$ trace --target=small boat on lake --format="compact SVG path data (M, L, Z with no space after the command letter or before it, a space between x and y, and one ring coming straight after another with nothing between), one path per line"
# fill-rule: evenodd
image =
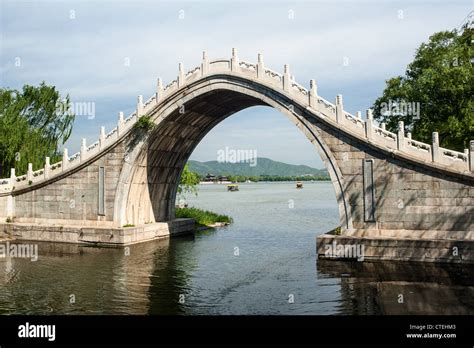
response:
M296 183L296 188L298 189L302 189L303 187L303 183L299 181L297 182Z
M231 184L227 185L227 191L233 192L235 191L239 191L239 188L237 184Z

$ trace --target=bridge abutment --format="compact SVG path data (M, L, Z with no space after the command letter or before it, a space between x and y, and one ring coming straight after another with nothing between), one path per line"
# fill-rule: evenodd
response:
M11 238L20 240L65 243L90 244L105 246L123 246L155 240L189 233L194 230L194 220L190 219L175 219L171 221L154 223L137 226L116 227L112 225L85 224L83 225L66 221L42 220L37 220L34 222L22 222L0 223L0 230Z

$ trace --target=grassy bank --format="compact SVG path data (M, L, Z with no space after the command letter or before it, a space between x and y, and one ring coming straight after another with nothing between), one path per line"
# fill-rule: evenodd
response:
M223 224L229 224L232 222L232 218L228 216L224 215L217 214L212 212L203 210L196 208L190 207L192 208L176 208L176 218L191 218L195 220L198 226L208 226L210 227L220 223Z

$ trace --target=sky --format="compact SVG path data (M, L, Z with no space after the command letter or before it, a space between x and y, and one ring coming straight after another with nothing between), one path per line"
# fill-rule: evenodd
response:
M20 89L25 84L36 85L43 81L56 87L62 95L69 94L74 106L87 105L88 109L78 112L71 137L65 145L71 154L79 150L81 138L86 138L88 145L98 139L100 126L105 126L107 131L115 127L119 111L129 114L136 108L137 95L143 95L145 100L155 94L157 77L162 77L164 85L177 77L179 61L183 63L186 71L200 65L203 50L207 51L209 59L230 58L232 48L236 47L240 59L256 63L257 53L262 53L267 67L282 73L284 64L289 64L296 81L308 88L310 79L316 79L320 96L332 102L337 94L343 94L345 109L352 113L367 110L383 91L385 80L404 73L418 46L436 32L458 28L473 7L473 2L468 0L432 1L243 1L83 1L14 1L0 0L0 87ZM313 146L297 128L279 112L268 107L253 107L233 115L215 127L196 148L191 158L200 161L215 160L219 150L224 148L253 150L259 156L293 164L304 164L319 168L323 165Z

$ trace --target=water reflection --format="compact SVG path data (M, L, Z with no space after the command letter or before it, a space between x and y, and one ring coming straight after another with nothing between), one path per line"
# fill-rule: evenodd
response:
M339 278L341 282L341 305L347 314L371 314L402 315L406 314L425 315L474 315L474 268L469 266L453 265L442 265L422 263L382 262L349 262L330 260L318 260L317 265L318 277L325 278ZM401 304L401 299L400 295L404 296Z
M465 266L412 263L381 263L317 260L315 274L300 265L312 263L314 268L315 255L302 255L288 258L282 263L267 263L269 257L260 253L261 261L231 258L221 250L226 248L222 240L215 244L220 235L214 231L170 240L159 240L123 248L100 248L76 245L39 243L39 259L35 262L25 259L10 258L0 259L0 314L262 314L352 314L361 315L384 314L474 314L474 268ZM290 293L295 295L295 303L289 305L287 298ZM399 295L403 295L403 303L399 303ZM76 300L71 304L71 295Z
M39 261L33 262L28 259L12 258L0 259L0 314L6 314L111 314L146 314L150 306L147 292L151 285L149 274L153 273L157 276L157 270L167 270L169 257L169 240L165 239L147 243L133 245L128 248L105 248L68 244L38 243Z
M183 250L179 245L186 244L192 244L194 241L194 235L188 235L175 238L168 245L166 254L160 256L166 258L166 262L156 257L154 261L154 268L150 274L150 285L147 291L147 296L150 300L149 307L147 313L152 315L159 314L167 315L182 314L186 313L186 302L190 295L191 291L189 285L191 274L196 265L192 258L182 252Z
M34 263L30 259L0 258L0 314L158 314L215 315L227 314L292 315L318 314L322 315L357 314L472 314L474 306L472 267L438 266L429 264L357 263L316 260L315 236L332 229L339 217L331 183L306 183L304 190L296 190L292 183L260 184L242 184L240 192L229 193L220 185L203 187L197 197L190 201L193 205L233 216L235 224L219 229L199 232L192 236L161 240L133 245L128 248L100 248L79 245L39 243L39 259ZM404 304L398 304L398 294L403 294ZM293 200L294 206L289 208L288 199ZM288 302L291 294L294 302Z

